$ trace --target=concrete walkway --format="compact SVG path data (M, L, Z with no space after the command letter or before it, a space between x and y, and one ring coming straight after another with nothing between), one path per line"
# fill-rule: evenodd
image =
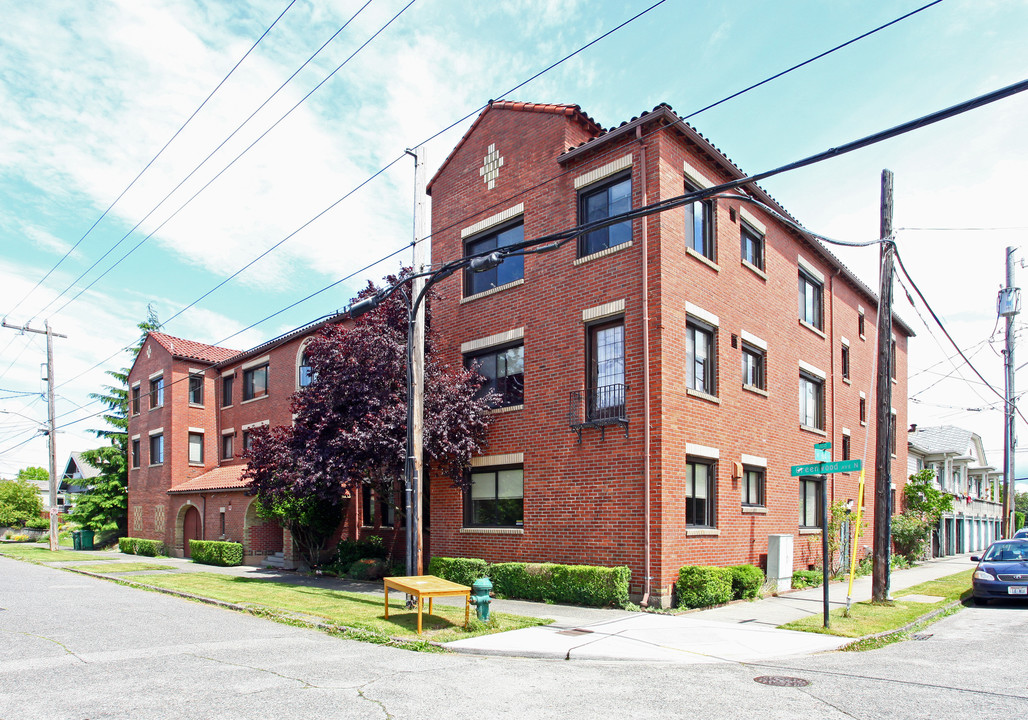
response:
M689 663L756 661L835 650L851 641L845 638L777 629L782 624L822 612L822 588L812 588L747 602L736 602L722 607L674 615L496 599L491 603L491 611L554 619L554 624L459 640L445 645L451 650L462 653L573 660L630 661ZM364 593L382 597L382 582L363 582L270 569L243 566L226 568L196 564L181 558L149 558L113 552L97 552L106 560L159 565L172 572L208 572ZM926 562L916 567L892 572L891 589L896 591L974 567L966 554ZM845 607L848 583L838 582L830 585L830 607ZM855 579L852 602L867 600L871 595L871 577ZM440 598L436 602L461 605L463 598ZM87 560L55 564L70 566L98 562ZM130 578L133 573L119 573L117 577Z

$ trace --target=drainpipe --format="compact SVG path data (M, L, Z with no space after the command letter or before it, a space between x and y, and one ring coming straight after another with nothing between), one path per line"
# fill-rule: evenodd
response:
M643 426L644 544L644 576L642 606L649 606L651 586L650 469L651 436L650 431L649 324L648 279L648 237L647 224L648 218L644 217L642 221L641 235L642 277L642 332L643 372ZM647 170L646 147L641 135L641 124L636 129L636 137L640 144L641 192L644 204L648 203L646 175Z
M830 331L829 335L830 349L830 370L832 397L831 406L831 434L828 439L834 443L836 424L836 397L837 387L835 359L836 342L834 332L835 319L834 314L835 299L834 290L834 283L836 278L841 272L841 268L836 268L835 272L830 276L829 287ZM831 503L836 501L836 473L831 473ZM850 360L852 366L852 353ZM833 458L837 457L834 452Z
M206 494L200 494L203 502L203 509L201 519L201 540L206 540L206 536L205 532L206 526L206 510L207 498Z

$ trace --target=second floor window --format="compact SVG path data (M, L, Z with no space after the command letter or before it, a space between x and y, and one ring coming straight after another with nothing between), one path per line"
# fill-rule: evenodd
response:
M714 212L712 201L698 201L684 207L686 246L690 248L697 253L713 261L715 261L713 223ZM685 193L695 192L699 189L686 182Z
M131 402L132 404L132 414L136 415L140 414L141 404L141 391L139 385L132 388Z
M154 465L163 464L163 453L164 447L163 438L163 434L150 435L149 441L150 447L150 464Z
M843 379L850 379L850 349L848 345L841 345L841 371Z
M631 210L632 185L630 175L608 183L587 189L579 195L579 224L600 221ZM632 239L632 222L628 220L584 234L579 239L579 256L587 256L627 242Z
M233 458L233 450L234 438L233 434L229 433L222 436L222 451L221 455L223 460L229 460Z
M201 375L189 375L188 400L190 404L203 405L204 399L204 377Z
M799 413L800 425L820 430L824 430L824 381L819 378L801 372L799 380Z
M491 390L499 394L498 407L521 405L523 401L524 379L523 356L523 345L499 349L492 349L466 357L465 364L468 368L473 368L486 379L476 395L481 397Z
M313 380L313 373L306 353L302 353L298 371L298 387L302 388L310 385Z
M764 236L745 222L740 222L741 248L741 258L755 267L762 270L764 269Z
M132 468L140 468L140 439L132 439Z
M164 385L163 376L152 379L150 383L149 400L151 409L159 407L164 404Z
M188 462L191 464L202 464L204 460L204 435L201 433L196 433L190 432L188 435Z
M473 272L469 269L465 270L464 296L468 297L522 279L524 275L524 256L518 255L505 258L497 267L480 272ZM477 236L467 241L464 247L465 256L477 255L522 242L524 238L524 224L521 222Z
M820 330L823 326L822 302L823 286L820 282L805 272L801 270L798 277L798 293L799 319Z
M589 375L588 379L589 393L588 418L593 420L611 417L620 417L624 409L625 355L624 327L622 320L589 327Z
M689 319L687 326L687 387L711 395L716 395L715 360L715 332L713 328L703 323Z
M233 403L234 379L234 374L232 375L227 375L222 377L222 407L230 407Z
M742 346L742 377L743 385L760 389L766 389L765 354L763 350L744 342Z
M268 365L264 365L246 370L243 372L243 401L250 400L266 396L268 391Z

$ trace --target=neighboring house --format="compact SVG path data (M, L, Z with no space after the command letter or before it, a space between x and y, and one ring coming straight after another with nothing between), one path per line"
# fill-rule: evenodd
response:
M431 333L444 361L475 365L501 395L489 433L487 454L473 460L471 489L463 493L442 477L431 478L432 553L499 561L556 562L630 566L632 590L666 602L682 565L766 563L770 534L794 537L794 567L811 567L820 559L820 479L790 477L790 465L814 461L814 443L832 441L835 459L858 457L868 435L869 487L873 487L874 407L870 405L876 343L876 295L815 239L780 220L789 214L753 183L733 193L762 203L717 198L597 230L550 252L510 257L493 270L452 276L438 284ZM499 101L482 112L431 181L433 264L539 237L744 176L728 158L664 104L607 132L576 106ZM897 431L891 472L900 489L906 472L907 324L894 319L893 424ZM829 502L856 499L858 473L828 475ZM866 502L869 523L873 522L873 502Z
M952 496L954 511L944 515L933 533L932 554L936 557L979 551L1001 536L1001 526L1003 514L1002 495L1002 472L988 464L981 437L972 431L953 426L920 427L912 425L908 433L908 470L911 475L926 467L934 471L936 486Z
M58 504L63 512L70 512L76 503L76 496L88 491L92 485L91 480L100 474L100 470L84 459L79 451L74 451L69 454L58 488Z

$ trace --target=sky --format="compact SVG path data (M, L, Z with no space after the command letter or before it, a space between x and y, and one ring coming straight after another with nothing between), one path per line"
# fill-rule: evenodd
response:
M666 0L615 31L656 1L500 0L323 0L203 0L42 0L5 4L0 39L0 312L6 322L68 335L54 340L58 465L73 451L95 447L101 407L89 397L109 380L103 372L126 367L149 304L172 335L243 350L346 306L363 284L394 271L409 257L415 173L406 149L424 145L429 178L490 98L575 104L607 128L666 102L748 173L762 172L1028 78L1028 1L944 0L825 57L702 113L693 112L926 5L929 0L893 2L800 0L719 2ZM894 171L896 243L907 269L954 339L994 389L987 387L962 363L922 306L911 307L897 284L896 311L916 332L909 354L909 421L923 426L954 423L982 435L990 464L1002 467L1003 324L996 321L996 296L1005 279L1006 246L1015 248L1016 276L1024 276L1024 239L1028 234L1021 183L1028 160L1028 92L866 149L766 180L761 185L806 227L830 238L860 242L878 238L881 169ZM0 328L0 477L30 465L46 466L43 336ZM831 248L868 285L877 288L878 248ZM1020 476L1028 476L1028 440L1018 452ZM532 77L611 30L606 37L523 85ZM1028 391L1028 372L1020 370L1016 384ZM1018 318L1017 339L1025 337L1025 320Z

